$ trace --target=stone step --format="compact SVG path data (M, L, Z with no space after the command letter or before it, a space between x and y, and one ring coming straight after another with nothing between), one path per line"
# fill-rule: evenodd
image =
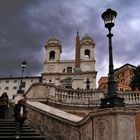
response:
M1 133L6 132L10 132L15 133L15 129L1 129L0 131ZM27 129L20 131L23 133L35 133L35 130L25 130Z
M1 118L0 123L0 140L15 140L15 124L14 119L4 119L2 120ZM22 130L20 134L20 138L18 139L23 140L45 140L45 138L46 137L42 136L33 129L26 124L24 124L22 128Z
M21 136L40 136L40 134L36 132L34 133L30 132L32 133L20 133ZM11 136L15 135L15 131L14 133L10 132L5 132L1 133L0 131L0 136Z
M3 125L15 125L15 122L13 121L2 121L4 122L0 122L0 126ZM27 126L28 125L24 123L23 125Z
M45 137L43 136L19 136L19 140L45 140ZM17 136L0 136L0 140L15 140L15 137Z
M15 126L1 126L0 124L0 130L3 129L15 129ZM26 126L27 127L23 126L22 129L25 130L23 129L31 130L31 128Z
M0 127L15 127L15 123L13 124L0 124ZM21 127L26 128L30 128L27 124L23 124L23 126Z
M0 121L0 124L5 124L3 123L8 124L14 124L15 123L14 119L13 121Z
M10 122L14 121L14 118L10 119L0 119L0 122Z

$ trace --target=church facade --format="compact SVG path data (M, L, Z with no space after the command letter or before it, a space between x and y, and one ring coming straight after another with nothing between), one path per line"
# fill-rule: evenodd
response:
M80 40L80 38L78 31L76 36L75 43L75 60L60 60L62 49L61 41L56 38L51 38L46 42L45 47L45 55L44 66L42 76L42 82L44 83L48 83L53 84L57 86L60 86L64 88L83 89L95 89L96 87L96 78L97 72L95 69L95 62L96 64L95 56L94 52L95 46L94 40L87 34L85 34Z
M45 45L45 54L43 66L43 71L41 76L26 77L23 77L23 82L25 87L21 88L26 92L30 86L34 83L40 83L40 82L52 84L58 86L60 86L64 88L73 89L93 89L93 91L96 87L96 78L97 72L95 69L95 64L96 62L94 53L95 49L95 44L93 39L86 34L80 39L79 33L77 32L75 43L75 60L60 60L60 59L62 52L62 48L61 41L56 38L49 38ZM0 78L0 88L1 94L6 91L10 99L14 99L13 98L17 93L18 88L19 90L19 86L21 79L21 77L11 77L7 78Z

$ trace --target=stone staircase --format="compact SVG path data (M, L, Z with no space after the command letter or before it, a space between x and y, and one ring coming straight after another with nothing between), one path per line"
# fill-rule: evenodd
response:
M13 119L1 119L0 122L0 140L13 140L17 139L15 137L15 123ZM34 130L31 128L26 124L25 125L24 123L23 128L20 134L19 140L45 140L45 138L46 137L42 136Z

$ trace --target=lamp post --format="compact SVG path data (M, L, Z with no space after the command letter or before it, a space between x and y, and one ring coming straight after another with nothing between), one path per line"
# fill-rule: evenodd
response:
M104 21L105 27L108 29L109 33L107 36L109 40L109 71L108 78L107 89L107 93L103 99L101 99L101 106L99 107L104 108L110 107L108 108L119 107L123 107L125 106L124 101L124 99L118 96L117 89L117 84L114 77L113 59L112 46L112 40L113 34L111 32L112 27L115 25L115 19L117 15L117 12L113 10L109 9L108 9L101 15L103 16L101 16Z
M23 74L27 64L26 61L23 61L21 64L22 72L20 81L19 90L17 92L18 94L22 94L24 91L22 89L22 84Z

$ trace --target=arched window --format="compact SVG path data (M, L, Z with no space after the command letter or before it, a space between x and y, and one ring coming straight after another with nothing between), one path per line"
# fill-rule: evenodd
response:
M49 60L54 60L55 58L55 51L51 51L49 56Z
M67 67L67 73L72 73L72 67Z
M90 50L86 49L85 52L85 54L84 55L89 58L90 58Z

